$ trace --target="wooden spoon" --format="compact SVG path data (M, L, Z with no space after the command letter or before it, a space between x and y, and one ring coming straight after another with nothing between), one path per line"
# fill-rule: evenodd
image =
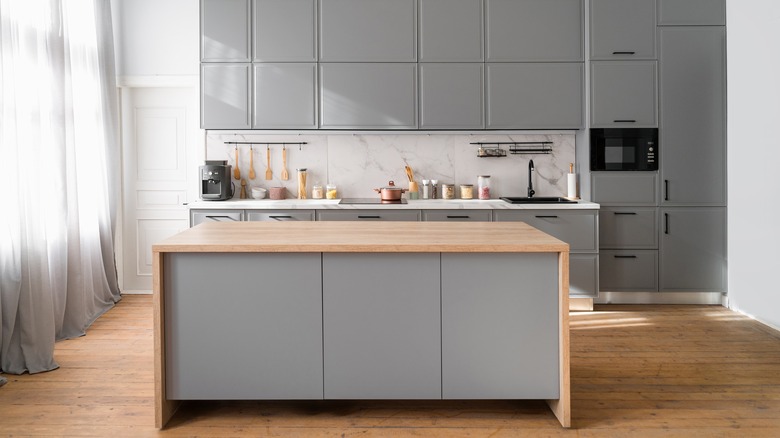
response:
M234 170L233 175L236 180L240 180L241 176L239 168L239 153L238 148L236 145L235 152L235 166Z
M282 156L283 162L283 169L281 175L281 179L284 180L288 180L289 178L289 174L287 168L287 157L286 146L283 146Z
M255 171L253 165L253 146L250 145L250 161L249 178L253 180L254 180L256 176Z
M271 147L267 146L267 166L265 174L265 179L270 181L273 177L273 173L270 167L270 148Z

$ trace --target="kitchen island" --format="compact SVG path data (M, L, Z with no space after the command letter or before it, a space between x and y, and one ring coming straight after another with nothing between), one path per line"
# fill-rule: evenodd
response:
M486 399L545 399L564 428L570 426L568 298L569 245L523 223L481 223L232 222L200 224L153 246L155 357L155 426L163 428L183 400Z

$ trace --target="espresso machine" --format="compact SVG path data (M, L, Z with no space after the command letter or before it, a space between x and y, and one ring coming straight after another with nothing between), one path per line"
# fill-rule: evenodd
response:
M200 185L200 198L203 200L212 200L214 201L232 199L234 186L231 180L231 165L228 165L226 160L216 160L212 161L206 160L205 165L199 166L201 180Z

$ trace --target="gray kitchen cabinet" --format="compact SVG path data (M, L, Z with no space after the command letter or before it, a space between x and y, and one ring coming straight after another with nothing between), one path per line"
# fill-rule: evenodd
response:
M657 110L658 106L657 89L657 61L593 61L591 65L591 126L596 128L653 127L658 127Z
M494 210L494 220L498 222L522 221L569 244L571 252L598 252L598 210L550 210Z
M449 221L472 222L490 222L492 219L492 210L473 210L456 209L452 210L422 210L422 221Z
M417 61L416 46L416 0L320 0L319 49L320 62L413 62Z
M656 59L656 0L590 0L589 20L590 26L590 59L595 60L636 59Z
M486 0L486 61L496 62L584 61L583 25L583 0Z
M313 62L317 61L316 31L317 27L317 0L253 0L253 42L253 60L260 62Z
M555 399L560 393L558 371L558 328L556 319L543 316L555 312L558 307L558 295L549 292L557 289L557 254L461 254L443 253L441 257L441 309L442 399ZM517 281L508 282L504 280L506 271L515 273Z
M214 221L215 222L226 221L235 222L239 222L243 220L244 213L243 210L229 209L204 209L200 210L192 209L190 212L190 226L193 227L201 223Z
M659 29L660 63L659 85L661 106L660 113L660 153L661 201L662 205L706 205L715 206L726 205L726 88L725 27L683 27L664 27Z
M726 25L726 0L658 0L658 25Z
M201 67L201 129L250 129L250 76L251 64L247 63L234 64L228 63L203 63Z
M578 253L570 253L569 296L573 298L593 298L598 297L599 287L599 266L600 254Z
M578 129L583 126L583 63L488 63L486 67L486 109L486 128L491 129Z
M600 263L599 280L600 290L606 292L654 292L658 290L658 250L635 250L600 250Z
M324 397L329 399L441 399L441 308L440 253L375 254L351 253L325 253L322 260L323 290ZM549 294L550 287L542 290Z
M602 207L599 216L599 242L600 250L628 248L635 249L657 249L658 243L657 211L655 207Z
M415 129L417 125L416 120L416 63L320 63L320 123L322 128L329 129Z
M372 210L317 210L317 220L322 221L420 221L420 210L404 210L374 209Z
M419 61L424 62L483 62L483 0L419 0Z
M299 210L295 209L293 210L246 210L246 220L249 221L315 221L315 210Z
M252 129L314 129L318 128L317 113L317 63L254 63L254 92L252 118Z
M721 207L666 207L660 209L660 221L661 231L659 259L659 291L683 291L726 292L726 286L726 222L726 209Z
M200 0L200 56L202 62L250 62L251 9L250 0Z
M171 400L221 399L323 399L322 290L321 253L279 253L269 254L247 253L178 253L166 255L164 261L166 272L165 302L166 394Z
M420 129L483 129L483 96L484 84L482 63L420 63L419 68L420 94L419 99Z
M591 172L591 190L592 200L603 206L653 206L657 204L657 172Z

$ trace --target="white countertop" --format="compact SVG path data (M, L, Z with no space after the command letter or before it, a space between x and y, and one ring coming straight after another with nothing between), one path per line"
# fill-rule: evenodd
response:
M499 199L483 200L445 200L441 199L431 200L409 200L407 204L339 204L340 199L327 200L323 199L307 199L303 200L293 199L278 200L262 199L233 199L224 201L197 201L187 204L188 209L312 209L319 210L323 209L344 210L389 209L404 209L421 210L444 209L484 209L497 210L501 209L514 210L599 209L599 204L586 201L579 201L575 204L511 204Z

